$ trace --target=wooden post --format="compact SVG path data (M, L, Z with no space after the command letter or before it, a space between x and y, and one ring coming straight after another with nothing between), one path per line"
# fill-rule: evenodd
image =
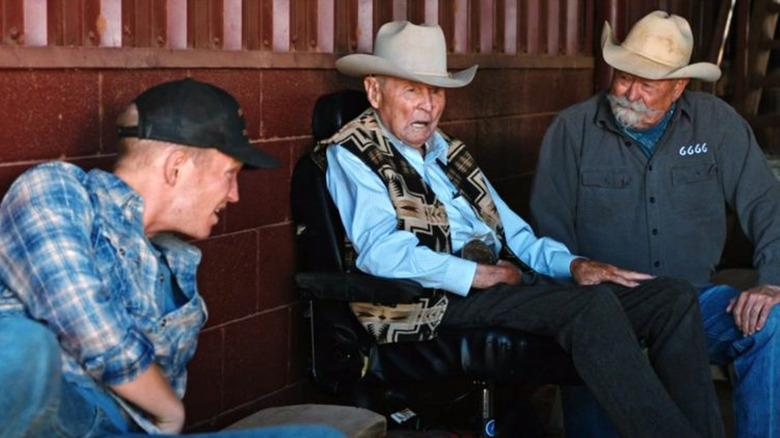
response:
M625 11L625 0L599 0L596 4L596 8L594 22L594 50L593 54L595 62L594 86L596 91L600 91L609 87L612 73L611 68L603 60L601 49L601 38L604 21L609 22L612 27L613 35L617 36L619 42L624 36L624 26L623 19Z

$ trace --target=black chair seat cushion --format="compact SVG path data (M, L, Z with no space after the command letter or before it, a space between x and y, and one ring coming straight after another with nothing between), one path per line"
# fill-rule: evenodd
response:
M380 384L394 386L418 382L446 381L455 378L464 378L502 383L539 383L582 384L570 356L551 339L523 332L499 328L442 329L436 339L422 342L406 342L378 345L352 314L347 302L334 300L318 300L317 305L312 307L312 329L316 339L314 343L314 375L317 385L336 395L356 385L371 385Z
M475 328L473 329L441 330L437 338L423 342L411 342L382 345L372 350L369 362L370 375L387 383L404 381L427 382L461 377L505 383L544 383L581 384L570 357L550 339L522 332L495 328Z

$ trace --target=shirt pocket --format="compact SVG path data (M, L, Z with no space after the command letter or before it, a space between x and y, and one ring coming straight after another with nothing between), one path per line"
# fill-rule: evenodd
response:
M702 227L722 216L724 201L717 174L718 170L716 163L709 162L671 168L671 188L667 195L670 201L669 206L675 210L674 215Z
M673 186L678 186L696 183L712 179L714 179L717 174L717 165L714 163L702 163L698 164L672 168L671 173Z
M193 356L196 348L199 332L205 321L205 307L201 298L197 296L178 309L165 315L157 321L155 330L148 334L155 344L156 352L156 362L171 375L178 375L183 372L186 365Z
M638 185L628 168L615 168L613 169L594 169L584 170L580 175L580 185L577 198L577 222L578 234L584 233L594 236L604 232L599 230L599 228L612 231L626 223L633 223L635 209L631 207Z
M583 171L581 175L581 182L583 186L614 189L622 189L630 186L632 182L632 177L627 169L611 169L607 170L593 170Z
M111 294L112 298L123 306L128 313L138 316L146 315L154 308L151 301L153 294L148 289L148 284L139 285L139 278L142 277L139 254L119 236L109 230L103 229L100 233L95 246L95 258L99 261L96 265L102 277L102 282L107 293Z

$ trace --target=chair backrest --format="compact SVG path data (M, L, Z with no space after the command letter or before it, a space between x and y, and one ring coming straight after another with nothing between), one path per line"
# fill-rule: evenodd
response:
M370 105L367 99L365 92L357 90L344 90L337 92L321 96L316 102L313 112L312 121L312 129L315 142L331 137L334 134L347 123L362 113Z
M298 268L304 271L328 271L344 272L343 258L344 230L337 210L327 190L325 176L310 158L305 157L296 165L291 184L291 203L293 218L297 226ZM338 92L322 96L317 101L313 110L312 125L315 142L325 139L336 133L342 126L362 113L369 105L364 92L355 90L344 90Z
M294 221L297 227L296 237L298 272L344 272L344 230L340 217L327 189L325 175L308 155L300 159L296 166L291 183L291 204ZM316 385L333 394L341 394L342 388L360 380L365 356L373 341L351 312L347 302L310 299L309 313L312 333L312 372ZM317 100L313 112L312 125L315 142L331 137L344 125L364 111L369 105L364 93L356 90L346 90L322 96Z

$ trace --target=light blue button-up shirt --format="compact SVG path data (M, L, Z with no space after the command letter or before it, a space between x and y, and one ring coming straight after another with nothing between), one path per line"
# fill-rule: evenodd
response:
M412 279L427 287L440 289L467 296L477 269L477 263L448 254L436 252L422 245L413 233L397 229L396 213L384 183L362 160L343 147L333 146L327 150L327 185L339 212L347 234L358 254L356 265L362 271L379 277ZM396 149L414 168L445 206L450 226L452 250L457 253L466 242L477 235L492 235L499 250L500 244L489 226L482 221L465 198L457 194L457 190L436 161L446 164L448 145L437 131L427 143L425 156L393 136L383 127L384 131ZM548 238L537 238L528 224L508 207L487 180L486 182L504 227L508 246L519 258L538 272L557 278L570 278L570 264L574 257L563 244Z

